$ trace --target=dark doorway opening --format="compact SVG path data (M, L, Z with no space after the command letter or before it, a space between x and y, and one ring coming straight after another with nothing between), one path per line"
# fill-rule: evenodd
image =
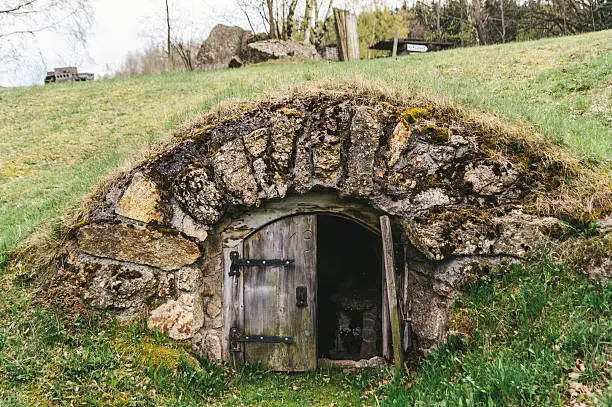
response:
M317 222L317 310L318 326L317 348L319 358L353 360L367 359L381 354L382 344L381 316L382 286L381 242L379 236L354 221L331 215L317 215Z

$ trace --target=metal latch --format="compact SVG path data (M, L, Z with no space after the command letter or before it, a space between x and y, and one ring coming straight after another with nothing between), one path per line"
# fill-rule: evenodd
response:
M308 305L307 300L307 287L303 286L299 286L297 287L296 288L296 306L300 308L305 307Z
M236 251L232 251L230 254L231 265L230 266L229 276L240 276L240 267L252 267L259 266L270 267L289 266L294 264L296 262L294 260L286 259L241 259L239 253Z
M278 343L293 344L293 337L287 336L269 336L253 334L245 334L240 332L235 326L230 329L230 340L235 343Z

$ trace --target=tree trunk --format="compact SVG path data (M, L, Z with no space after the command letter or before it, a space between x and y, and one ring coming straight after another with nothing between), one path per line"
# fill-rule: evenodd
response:
M172 60L171 49L171 29L169 13L169 7L168 0L165 1L166 7L166 11L167 33L167 68L168 72L171 68L172 64L171 58Z
M318 20L315 26L314 31L314 35L313 33L314 38L312 42L316 47L319 47L327 31L328 27L327 22L331 15L333 8L333 0L330 0L328 6L325 16L322 20Z
M485 45L488 43L487 40L482 13L480 5L480 0L472 0L472 6L471 11L474 27L475 27L479 42L481 45Z
M295 10L297 6L298 1L296 0L292 0L289 6L286 27L287 25L286 34L287 39L292 39L295 22L294 20L295 18Z
M309 22L310 41L310 43L314 42L312 37L314 34L315 27L318 19L318 7L317 0L310 0L311 4L311 14Z
M304 43L310 43L311 39L311 21L313 17L313 6L314 0L306 0L305 7L305 11L303 25L304 39Z
M436 26L438 38L442 38L441 27L441 0L437 0L436 11Z
M502 42L505 43L506 41L506 26L504 10L504 0L500 0L500 14L501 18L502 38Z
M267 0L267 3L269 15L269 35L271 39L273 39L277 38L276 33L276 26L274 16L274 7L273 0Z

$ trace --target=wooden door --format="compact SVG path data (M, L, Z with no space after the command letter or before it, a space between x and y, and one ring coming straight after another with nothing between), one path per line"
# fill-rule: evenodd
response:
M244 343L244 360L251 365L261 362L264 367L278 371L304 371L316 369L317 358L316 344L316 215L302 215L281 219L263 228L244 240L243 253L244 259L290 259L295 261L294 265L277 267L261 266L244 268L243 277L244 336L259 335L263 337L292 337L292 343L264 343L250 342ZM301 302L297 300L305 295Z

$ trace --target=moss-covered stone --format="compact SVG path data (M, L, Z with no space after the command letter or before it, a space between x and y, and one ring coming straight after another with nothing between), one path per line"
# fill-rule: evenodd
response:
M197 245L175 233L174 235L153 230L131 227L124 225L88 225L78 230L78 246L80 251L94 256L152 266L167 270L174 270L193 263L200 257L200 251Z
M430 139L433 143L447 143L450 139L450 133L449 129L444 127L440 127L435 124L429 123L419 128L420 133L423 134Z

